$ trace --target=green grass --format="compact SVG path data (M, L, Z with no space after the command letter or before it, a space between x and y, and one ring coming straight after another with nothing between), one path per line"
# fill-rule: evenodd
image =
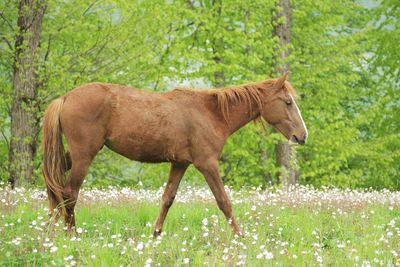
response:
M151 266L234 266L238 265L253 266L277 265L282 266L361 266L368 263L374 266L392 266L400 264L400 248L400 211L397 203L389 209L387 204L372 203L352 208L326 207L315 205L288 205L278 202L272 205L265 202L254 202L253 194L243 194L243 202L234 204L234 213L242 230L246 233L244 238L233 236L222 214L212 202L197 201L185 203L175 203L170 210L163 229L164 233L160 238L152 238L152 226L160 207L153 201L107 201L85 202L78 205L76 213L78 227L82 229L82 233L72 238L66 235L60 222L59 227L53 231L42 225L47 221L46 204L43 200L32 204L28 196L26 201L20 200L16 205L0 205L0 266L63 266L67 265L86 266L143 266L147 264ZM11 202L3 192L0 198ZM207 225L202 224L205 217L208 221Z

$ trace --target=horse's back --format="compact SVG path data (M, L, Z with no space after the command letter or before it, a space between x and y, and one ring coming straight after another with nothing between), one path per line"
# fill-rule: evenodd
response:
M97 83L91 83L80 86L72 90L63 96L64 100L63 113L70 116L74 117L75 120L81 118L86 121L95 120L102 123L102 119L111 119L114 112L118 112L121 107L121 103L126 105L129 102L139 101L147 98L147 96L154 94L154 93L121 85L95 82Z

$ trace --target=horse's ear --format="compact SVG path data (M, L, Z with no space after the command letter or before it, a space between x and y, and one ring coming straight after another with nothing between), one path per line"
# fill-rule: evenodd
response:
M275 85L275 86L277 89L281 89L282 88L290 73L288 70L286 73L276 80Z

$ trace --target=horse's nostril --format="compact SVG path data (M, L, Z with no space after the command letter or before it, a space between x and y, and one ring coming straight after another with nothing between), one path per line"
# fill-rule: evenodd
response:
M303 137L304 141L307 139L308 135L307 133L304 133Z
M306 135L305 138L301 140L299 139L298 138L296 135L293 135L293 138L295 142L301 145L305 145L306 141Z

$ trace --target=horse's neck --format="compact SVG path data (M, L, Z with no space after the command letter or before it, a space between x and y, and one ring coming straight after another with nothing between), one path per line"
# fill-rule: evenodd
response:
M227 115L227 122L229 134L230 135L237 131L251 121L255 119L260 115L260 111L258 106L252 98L251 102L243 101L238 103L234 103L230 104L229 110Z

